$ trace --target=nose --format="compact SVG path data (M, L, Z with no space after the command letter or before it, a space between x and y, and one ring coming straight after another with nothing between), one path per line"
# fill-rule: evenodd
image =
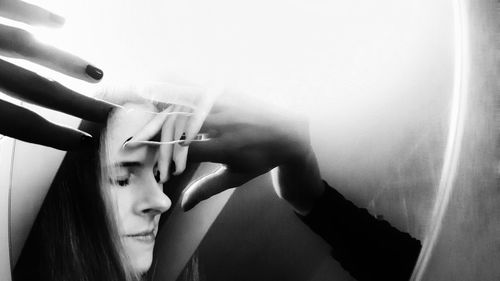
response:
M138 190L139 194L138 199L135 210L137 214L142 215L157 215L162 213L166 211L170 208L172 203L168 196L165 195L163 191L163 185L156 182L153 176L152 178L147 180Z

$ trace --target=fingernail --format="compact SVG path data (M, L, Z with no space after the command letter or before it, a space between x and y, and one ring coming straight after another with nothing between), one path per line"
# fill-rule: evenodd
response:
M91 77L96 80L101 80L103 76L103 72L101 69L94 67L96 66L91 65L87 65L86 70L85 70L87 74Z
M179 140L181 140L181 141L186 139L186 136L185 131L181 136Z
M161 179L161 172L158 170L157 169L154 173L154 177L157 182L162 182Z
M50 14L50 19L56 26L60 26L64 25L65 21L65 19L63 17L53 13Z
M80 142L82 147L86 148L90 148L94 146L95 145L93 137L89 135L82 135L80 138Z
M122 148L125 148L128 143L132 138L133 137L128 137L130 138L126 139L122 145Z
M184 140L186 140L186 133L184 132L179 139L181 142L178 143L179 145L184 147L189 146L190 143Z
M175 162L172 162L170 166L169 173L173 175L174 175L174 174L176 170L176 166Z

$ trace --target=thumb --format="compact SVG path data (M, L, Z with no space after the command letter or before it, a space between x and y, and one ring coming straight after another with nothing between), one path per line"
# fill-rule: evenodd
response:
M228 189L240 186L249 181L252 177L245 173L233 172L225 166L222 166L213 173L206 176L192 183L184 192L182 197L181 206L185 212L186 211L190 210L200 202Z

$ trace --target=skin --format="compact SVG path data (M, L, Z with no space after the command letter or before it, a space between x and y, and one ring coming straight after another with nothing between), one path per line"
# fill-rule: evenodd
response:
M107 168L106 177L103 183L104 192L108 192L111 205L116 221L118 233L121 239L124 251L135 273L144 274L150 267L152 262L155 239L158 229L158 224L161 214L169 209L172 201L163 193L163 184L160 180L157 166L159 153L158 148L151 146L143 146L127 148L122 147L129 136L141 129L152 117L154 108L150 105L125 104L125 110L119 110L109 121L105 137L106 151L102 166Z
M189 148L189 153L183 152L190 162L210 162L223 164L223 168L193 183L184 191L181 203L182 208L186 211L212 196L230 188L236 188L256 177L272 170L273 182L279 196L288 202L296 212L304 215L309 213L324 190L316 157L311 146L307 119L293 112L259 101L247 96L224 90L213 102L196 102L192 114L180 127L181 132L185 132L186 138L179 146ZM145 146L133 142L150 140L161 133L162 141L168 141L172 138L163 134L164 127L172 128L173 123L178 130L177 121L159 115L146 126L133 135L128 147L136 147ZM210 141L191 142L199 132L209 134ZM183 92L184 99L203 100L203 96L198 96L194 93ZM159 162L170 162L172 150L161 155ZM168 165L159 165L160 175L167 175ZM157 89L160 94L173 92L166 89Z
M282 198L289 202L298 213L307 214L311 209L316 199L321 195L323 188L315 155L310 146L308 134L301 121L276 115L274 110L264 110L260 104L254 109L248 103L240 101L226 103L218 101L214 104L215 111L210 111L210 105L200 112L184 124L185 130L168 131L162 130L161 141L178 140L182 134L186 134L187 147L204 124L206 132L214 131L219 133L209 142L191 146L191 159L197 162L216 162L224 164L226 168L194 185L184 194L182 205L185 210L193 208L197 203L229 188L237 187L257 176L273 169L274 181ZM0 73L0 88L13 97L65 112L91 121L104 122L107 118L107 113L117 106L80 95L56 83L0 59L1 68L7 71ZM0 133L15 138L64 150L75 149L92 143L91 137L83 132L53 124L35 113L10 103L0 102L0 119L7 121L0 124ZM66 52L39 43L26 31L0 25L0 38L8 38L0 42L0 54L26 59L80 79L91 82L96 82L102 78L102 71L100 77L92 77L87 71L88 62ZM64 19L45 10L18 0L10 0L5 3L0 16L30 24L60 27L64 23ZM135 130L140 127L130 127L127 136L116 136L116 142L110 140L111 147L109 155L113 157L120 155L117 151L124 141L132 137L135 141L151 139L164 125L169 128L172 123L180 123L172 118L144 118L150 120L153 124L142 124L142 131ZM176 162L176 176L184 171L188 148L176 146L172 152L169 146L162 146L160 153L159 178L163 181L167 181L170 161ZM156 153L144 152L145 159ZM167 96L179 90L168 89ZM148 268L146 257L141 268ZM119 215L117 221L121 221L123 215ZM132 145L126 149L139 148ZM112 192L110 197L119 197ZM143 146L144 150L154 149Z
M225 103L218 101L214 105L216 111L210 112L210 108L197 115L188 122L184 131L169 132L165 129L161 137L162 141L176 139L185 132L187 146L199 131L204 120L205 129L219 132L219 135L236 136L236 138L219 138L208 145L199 144L198 147L191 147L195 161L217 162L225 164L227 168L199 183L185 193L182 203L183 209L193 208L197 203L229 188L237 187L257 176L276 168L273 174L281 196L291 204L295 210L303 214L308 213L323 189L315 155L309 144L309 138L301 121L285 118L265 110L259 104L253 111L246 107L250 104L241 101ZM37 98L38 104L56 109L86 119L97 121L106 120L108 111L117 106L76 94L68 89L4 61L0 60L5 69L12 69L0 75L0 88L10 88L7 92L17 98L32 101ZM15 138L64 150L71 150L91 143L89 134L72 129L55 125L32 112L9 103L0 102L0 119L8 121L0 124L0 133ZM15 29L0 25L0 38L9 38L0 43L0 53L30 60L52 68L68 75L92 82L99 80L91 79L86 70L89 63L73 55L32 40L32 36L23 30ZM0 16L32 24L50 26L62 26L64 19L44 9L16 0L10 0L5 3ZM168 178L170 159L177 163L175 174L181 174L186 163L187 149L176 146L172 152L169 146L162 146L160 154L160 178L165 182ZM147 140L161 129L163 124L170 125L173 118L159 118L160 122L154 120L140 131L134 131L124 139ZM24 81L30 81L33 88L18 90L25 85ZM71 97L57 100L54 95L54 87L58 89L57 97ZM165 93L179 93L178 89L168 89ZM75 98L82 99L79 103L74 103ZM241 123L237 120L250 120ZM182 95L189 96L189 92Z
M184 128L187 139L179 145L189 148L188 161L222 163L224 168L193 183L184 191L181 206L186 211L212 196L230 188L236 188L253 179L272 170L273 182L279 196L288 202L296 212L304 215L310 212L318 198L322 195L324 188L315 154L311 146L307 119L293 112L226 89L213 102L207 103L199 102L194 109L193 115L189 117ZM143 129L133 136L133 140L147 140L158 134L162 128L161 124ZM209 134L210 141L191 142L199 132ZM160 174L168 172L160 165ZM202 98L194 96L194 100Z
M206 129L220 132L220 136L236 136L236 138L218 138L207 145L199 145L191 154L196 161L218 162L226 165L226 168L200 182L187 191L182 201L183 208L187 210L194 207L197 203L229 188L237 187L257 176L274 169L274 178L282 197L292 205L295 210L303 214L308 213L323 190L314 153L310 147L308 134L304 132L303 125L288 118L283 118L272 111L263 111L261 105L252 111L247 108L248 104L241 101L220 106L219 113L211 112L209 108L188 121L184 131L175 131L163 130L161 140L179 139L184 132L187 146L201 128L204 119ZM117 106L82 96L56 83L4 61L0 60L1 68L9 70L0 74L0 87L14 97L68 113L82 118L99 122L106 120L108 112ZM0 102L0 119L7 120L0 125L0 133L15 138L64 150L71 150L91 143L91 137L83 132L53 124L34 113L9 103ZM103 77L92 77L87 71L88 62L66 52L39 43L26 31L0 25L0 38L8 38L8 40L0 40L0 54L27 59L74 77L91 82L96 82ZM41 8L15 0L5 2L0 16L32 24L50 26L62 26L64 19ZM182 173L186 163L187 149L176 145L173 152L170 146L162 146L160 150L159 176L162 181L167 181L171 159L176 163L176 175ZM147 140L158 132L164 124L168 127L173 123L180 123L172 118L164 118L160 117L148 126L143 126L143 132L134 131L124 139ZM179 90L170 89L165 92L170 94ZM58 89L55 97L53 89ZM217 101L213 108L218 108ZM243 122L237 120L249 120Z
M52 80L41 76L0 58L0 90L16 99L66 113L87 120L97 122L106 122L108 113L117 106L79 94ZM0 24L0 55L30 61L84 81L95 83L102 79L104 73L87 61L72 54L37 41L33 35L22 29ZM0 119L4 121L0 125L0 134L9 136L24 141L48 146L62 150L72 150L91 145L93 139L87 133L53 123L32 111L14 104L0 100ZM2 0L0 6L0 17L22 22L29 25L51 27L61 27L64 23L64 18L37 6L18 0Z

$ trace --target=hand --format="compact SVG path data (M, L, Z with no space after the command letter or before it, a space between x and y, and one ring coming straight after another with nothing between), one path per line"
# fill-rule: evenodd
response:
M307 121L296 114L247 98L228 94L224 94L212 102L203 101L196 105L192 103L191 116L184 116L181 123L176 122L175 115L169 116L160 114L129 141L129 145L136 145L152 138L162 129L162 142L178 142L174 144L169 144L161 147L168 147L160 159L163 163L159 169L163 179L168 179L169 166L172 158L176 168L175 174L181 173L185 166L187 148L189 147L188 159L192 162L214 162L223 164L222 168L188 187L184 193L181 205L185 210L189 210L199 202L227 189L240 186L254 178L267 172L276 167L275 182L279 187L280 195L298 211L305 214L323 190L316 159L310 145ZM192 141L200 131L210 137L209 141ZM203 94L197 93L195 100L203 99ZM179 138L185 132L185 140L181 142ZM163 130L175 132L165 134ZM187 96L193 96L191 91Z
M116 106L111 104L81 95L69 89L54 81L49 80L9 62L0 59L0 89L7 94L24 101L67 113L74 116L96 122L106 122L108 113ZM73 77L90 82L98 82L103 76L102 71L84 60L71 54L36 41L32 35L24 30L0 24L0 55L16 58L26 59ZM91 136L83 132L51 123L39 115L24 108L5 101L0 100L0 133L15 138L64 150L74 149L91 142ZM34 25L42 25L52 27L60 27L64 22L63 18L36 6L17 0L3 0L0 16Z
M178 86L170 84L160 83L158 84L150 84L139 86L137 85L133 86L135 92L148 100L155 101L161 107L165 107L162 111L157 113L146 126L132 136L124 143L123 147L132 147L145 144L150 145L160 145L159 152L158 168L161 182L166 182L169 178L170 173L177 175L181 174L185 170L187 162L188 146L179 144L187 138L191 140L195 139L197 133L200 129L204 120L210 109L213 101L213 96L202 88ZM160 137L160 141L152 140L158 136Z
M225 164L217 172L204 178L190 186L185 192L181 204L184 210L188 210L192 208L199 202L227 189L240 186L254 178L268 172L274 168L274 182L280 196L291 204L295 210L303 214L307 213L312 207L315 200L323 193L323 187L316 159L310 143L308 123L306 119L294 113L246 97L226 94L219 99L206 119L201 130L209 133L211 141L191 143L188 157L190 161L201 162L215 162ZM189 145L189 136L185 145Z

